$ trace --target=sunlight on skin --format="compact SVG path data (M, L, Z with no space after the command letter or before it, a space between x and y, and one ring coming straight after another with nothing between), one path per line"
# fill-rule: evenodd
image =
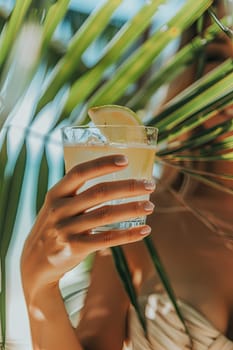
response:
M151 320L155 320L158 307L158 297L155 295L150 295L148 298L148 304L146 305L145 314L147 318Z
M45 348L41 348L40 346L35 345L35 350L47 350Z
M105 256L111 256L111 250L109 248L105 248L99 251L99 255L104 257Z
M44 313L38 308L34 306L30 305L29 306L29 312L35 320L40 321L40 322L45 321L46 318L45 317Z
M161 313L164 315L170 314L169 313L173 308L170 302L166 302L162 309Z
M158 296L154 294L148 297L148 302L145 309L145 314L147 318L151 320L155 320L158 314L159 304ZM162 304L161 311L160 309L161 314L165 316L170 313L171 310L173 310L173 306L172 305L168 300L163 306Z
M142 280L142 273L141 269L137 269L134 273L133 279L133 283L137 286L139 286L141 284Z
M65 244L63 249L59 252L52 255L48 256L48 260L51 265L56 266L63 265L64 261L72 255L72 252L69 244Z
M231 118L233 118L233 106L231 106L225 110L225 114Z

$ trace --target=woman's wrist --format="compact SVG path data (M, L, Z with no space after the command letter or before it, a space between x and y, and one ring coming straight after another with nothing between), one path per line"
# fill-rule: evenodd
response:
M53 283L54 284L43 286L39 286L35 288L35 286L34 286L30 288L30 286L24 287L24 291L26 302L28 306L32 305L40 307L42 307L47 304L52 303L59 298L60 299L62 298L61 295L58 282L57 284Z

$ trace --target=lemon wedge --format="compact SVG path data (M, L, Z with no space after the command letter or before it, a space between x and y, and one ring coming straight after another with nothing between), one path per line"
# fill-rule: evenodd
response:
M124 141L127 143L141 143L145 142L146 137L146 133L142 123L140 119L135 112L128 108L124 106L116 105L102 105L104 106L93 107L88 110L88 113L90 117L92 122L99 128L104 136L111 142L118 142L122 143Z
M89 108L88 113L92 121L95 125L124 125L133 126L142 125L142 124L137 114L130 109L124 106L116 105L103 105L105 106L100 106Z

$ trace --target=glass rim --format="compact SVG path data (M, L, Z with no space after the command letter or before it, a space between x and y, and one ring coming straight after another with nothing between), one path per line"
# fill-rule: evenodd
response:
M158 128L153 126L148 125L131 125L121 124L113 125L100 124L96 125L77 125L65 126L61 128L62 131L66 130L85 129L89 129L108 128L127 128L144 129L150 129L156 131L158 134Z
M158 138L158 129L152 126L138 125L126 125L122 124L114 125L105 125L107 124L93 125L87 124L85 125L70 125L62 127L61 129L63 145L80 144L86 144L89 138L92 136L97 138L94 143L94 140L92 145L103 144L132 144L152 146L157 146Z

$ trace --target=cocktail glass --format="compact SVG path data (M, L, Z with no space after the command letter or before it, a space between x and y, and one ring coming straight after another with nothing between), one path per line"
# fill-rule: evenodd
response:
M62 132L64 151L64 156L66 172L76 165L93 159L112 154L124 154L128 159L128 166L122 170L96 178L86 182L78 192L81 192L92 186L96 185L97 183L130 179L151 180L152 178L158 132L156 128L143 126L107 125L94 126L72 126L63 128ZM102 232L111 229L124 229L145 224L146 217L136 217L129 220L115 223L101 227L94 228L93 233ZM104 203L100 205L126 203L131 201L146 200L150 199L148 194L143 196L119 199Z

